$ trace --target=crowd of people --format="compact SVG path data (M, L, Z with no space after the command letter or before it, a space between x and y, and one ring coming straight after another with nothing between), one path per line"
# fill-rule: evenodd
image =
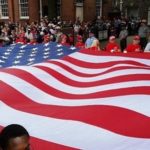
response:
M146 52L150 51L150 45L149 40L150 34L150 30L147 24L147 21L144 19L135 23L138 24L134 27L136 27L134 34L132 34L133 38L133 40L132 42L128 44L127 39L131 34L129 28L129 27L131 23L124 19L120 20L115 18L113 21L112 23L111 21L110 29L113 28L113 32L111 32L109 33L109 37L108 42L104 48L100 47L100 43L98 43L98 39L95 45L93 46L98 46L98 50L99 49L109 52L113 53L116 52L125 52L123 53L132 52L142 52L146 51ZM94 29L93 32L93 36L95 39L96 37L96 33L94 36ZM89 40L89 38L85 43L85 45L89 45L87 44ZM115 40L118 38L120 42L119 44L118 41ZM91 48L93 45L93 44L91 44ZM92 41L93 38L90 40ZM91 35L91 34L92 33L88 34ZM109 28L108 29L109 31ZM90 39L90 36L89 37Z
M50 20L46 17L41 19L40 23L36 22L32 22L31 24L27 23L14 23L10 22L3 24L1 24L0 29L0 41L1 46L6 46L10 44L17 43L28 44L36 44L41 43L56 42L61 44L67 46L75 45L76 47L83 48L95 48L100 51L104 51L112 53L118 53L122 52L127 53L133 52L137 53L141 53L145 51L150 53L150 43L148 40L150 35L150 31L148 26L146 20L142 20L138 22L138 26L135 26L136 29L134 33L133 41L128 44L127 41L128 36L131 34L129 22L125 19L119 20L121 19L116 18L112 21L108 20L104 21L99 18L93 22L81 23L78 18L75 23L62 21L60 17L56 19ZM30 150L30 145L29 141L30 137L29 134L25 128L19 125L9 125L0 132L0 150L11 149L23 149ZM107 43L105 47L102 47L98 38L98 34L99 30L108 30L109 38ZM67 34L63 32L63 28L70 28L74 29L72 33ZM115 40L119 37L120 44Z
M105 20L98 17L96 20L89 22L81 22L78 17L74 24L72 21L64 21L58 16L57 19L49 20L48 17L43 17L38 24L38 22L26 23L28 22L22 23L13 23L9 21L8 23L1 23L0 30L0 46L6 46L10 44L18 43L25 44L34 44L51 42L56 42L61 44L65 46L69 46L73 45L79 48L86 48L95 47L99 50L107 51L112 52L143 52L144 50L149 51L150 44L147 45L150 31L148 26L146 20L137 21L133 23L133 21L125 18L115 18L112 20ZM101 47L99 40L99 31L106 30L108 31L108 43L105 47ZM130 34L135 35L132 44L127 45L127 39ZM120 44L116 43L116 38L119 38ZM64 29L70 29L69 33L66 33Z

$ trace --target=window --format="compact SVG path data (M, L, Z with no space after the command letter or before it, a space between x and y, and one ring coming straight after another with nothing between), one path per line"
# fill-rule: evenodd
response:
M84 3L84 0L75 0L75 5L79 7L83 7Z
M28 0L20 0L20 4L19 2L20 8L20 18L23 19L28 19L29 17L28 4Z
M8 0L0 0L0 18L4 19L8 19L9 18L8 13Z
M57 0L57 16L61 16L61 0Z
M83 0L76 0L76 3L83 3Z
M116 8L119 6L119 0L113 0L112 3L113 7Z
M96 16L102 16L102 0L96 0Z

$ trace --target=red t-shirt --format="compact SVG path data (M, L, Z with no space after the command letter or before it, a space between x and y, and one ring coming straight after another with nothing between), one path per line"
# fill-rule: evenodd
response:
M72 45L74 41L74 40L73 36L69 36L69 40Z
M118 44L116 43L108 43L106 46L106 51L109 52L119 52L120 50L120 48Z
M136 44L129 44L126 49L127 52L142 52L141 47L139 44L134 45Z
M82 42L77 42L75 46L78 48L84 48L85 46L86 45Z
M31 41L30 44L32 45L36 45L38 43L35 41Z
M64 46L70 46L70 44L66 42L64 43L61 42L60 44Z
M26 44L25 33L21 33L17 36L19 37L16 39L16 43L19 43Z

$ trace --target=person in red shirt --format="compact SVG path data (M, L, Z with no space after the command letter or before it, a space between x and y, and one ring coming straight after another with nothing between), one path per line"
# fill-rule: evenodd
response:
M77 41L75 46L78 48L85 48L85 43L84 45L83 39L81 35L78 35L77 37Z
M44 41L43 42L45 43L49 43L50 41L50 36L51 35L47 34L45 35L44 36Z
M29 44L34 45L38 44L37 43L36 38L32 38L34 39L30 40Z
M135 36L132 43L128 45L126 49L125 48L124 53L132 52L137 53L142 52L142 50L140 44L140 37L139 36Z
M74 43L74 39L73 34L69 34L68 37L69 35L69 39L70 45L73 45Z
M66 34L62 34L61 37L60 45L61 44L64 46L70 46L70 43L69 38Z
M26 44L27 44L25 36L25 32L24 29L21 29L19 35L17 37L15 42L17 43Z
M116 42L116 40L115 36L110 36L108 44L106 46L105 50L108 52L114 53L115 52L121 52L120 47Z

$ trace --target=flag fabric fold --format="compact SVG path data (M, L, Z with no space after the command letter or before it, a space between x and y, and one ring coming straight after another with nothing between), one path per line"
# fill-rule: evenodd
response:
M70 52L63 52L63 58L58 57L48 58L37 61L41 54L36 55L37 58L30 64L25 63L23 64L12 65L8 63L2 63L4 68L6 64L13 67L0 69L0 129L10 124L15 123L23 125L29 132L31 137L31 148L38 150L61 149L59 150L66 149L70 150L74 149L97 150L148 150L150 143L150 73L150 54L111 54L89 49L79 50L75 48L69 48L65 50ZM53 43L53 47L61 47L58 45ZM15 58L17 54L13 54ZM19 47L19 54L20 52L20 45ZM31 51L30 54L36 50ZM50 52L51 54L52 46Z

